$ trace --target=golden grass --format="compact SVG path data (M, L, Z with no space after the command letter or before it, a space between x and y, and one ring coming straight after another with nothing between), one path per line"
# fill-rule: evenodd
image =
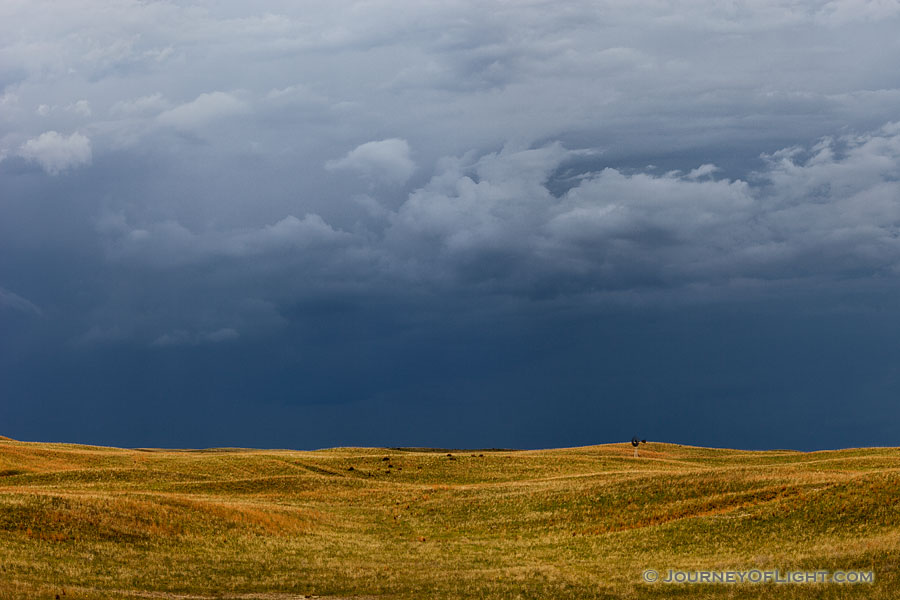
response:
M0 598L295 598L305 594L363 598L896 598L900 587L900 449L857 449L811 453L720 450L650 443L635 460L629 444L537 451L438 451L347 448L307 452L222 449L201 451L135 450L1 440L0 445ZM872 570L875 584L653 585L642 582L641 573L645 570Z

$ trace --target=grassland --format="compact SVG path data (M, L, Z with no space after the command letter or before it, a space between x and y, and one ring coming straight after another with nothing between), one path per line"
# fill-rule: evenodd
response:
M846 598L891 599L900 597L900 449L862 449L807 453L787 451L749 452L649 443L635 460L629 444L535 451L440 451L346 448L310 452L228 449L195 451L139 450L1 440L0 445L0 598L292 598L310 594L346 598ZM640 577L647 568L685 570L872 570L876 578L872 584L647 584Z

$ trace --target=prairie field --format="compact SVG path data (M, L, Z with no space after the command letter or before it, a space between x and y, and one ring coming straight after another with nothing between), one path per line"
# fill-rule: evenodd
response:
M844 598L893 599L900 596L900 448L876 448L813 452L725 450L648 442L635 459L630 443L534 451L343 448L312 451L232 449L184 450L128 449L0 440L0 599L205 598L285 599L303 597L397 599L430 598ZM872 571L874 582L736 583L647 583L642 577L647 568L659 572L737 571L744 572Z

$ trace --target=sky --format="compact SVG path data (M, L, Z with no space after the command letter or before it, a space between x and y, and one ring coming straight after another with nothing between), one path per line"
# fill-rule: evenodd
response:
M611 1L244 1L8 0L0 3L0 433L17 439L141 447L239 446L306 449L340 446L421 446L455 448L542 448L647 439L715 447L816 449L900 444L900 4L897 0Z

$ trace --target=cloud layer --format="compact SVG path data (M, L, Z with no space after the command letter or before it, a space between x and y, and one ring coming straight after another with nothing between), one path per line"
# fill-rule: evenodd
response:
M719 169L709 163L683 171L603 169L564 176L571 164L585 158L585 152L568 150L558 142L531 149L510 147L483 155L441 159L432 177L413 190L393 209L388 208L349 229L330 224L319 215L289 216L254 229L195 232L177 221L131 224L121 215L108 215L96 223L110 262L147 272L148 281L185 272L178 285L195 290L197 299L218 296L216 327L253 326L250 314L265 305L284 306L311 296L369 293L402 296L424 288L449 297L459 294L509 295L590 305L619 297L632 301L684 300L694 302L760 289L839 288L896 277L900 263L900 126L889 124L873 132L821 140L813 146L782 149L765 156L765 167L743 180L715 176ZM200 324L208 320L204 301L194 307L179 300L178 307L161 305L158 327L167 328L165 313L178 313L177 326L190 314ZM554 195L553 182L563 179L569 188Z

